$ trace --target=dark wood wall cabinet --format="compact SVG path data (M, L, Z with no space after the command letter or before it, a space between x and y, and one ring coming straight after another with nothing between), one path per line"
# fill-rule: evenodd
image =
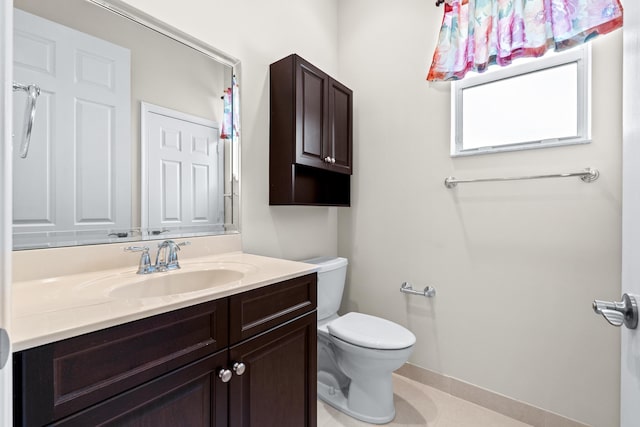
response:
M316 426L316 273L262 288L23 351L14 354L14 426L88 426L92 425L173 427L178 426L293 427Z
M350 206L350 176L353 171L352 165L353 111L351 90L302 58L293 54L270 65L270 205L307 205Z

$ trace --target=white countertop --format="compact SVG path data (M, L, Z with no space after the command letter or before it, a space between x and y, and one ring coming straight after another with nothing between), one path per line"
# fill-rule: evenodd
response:
M125 323L158 314L243 292L314 272L318 266L303 263L236 252L180 260L182 269L174 272L163 272L146 275L136 275L136 268L131 267L97 271L43 279L18 282L13 283L11 339L13 351L19 351ZM217 265L222 268L230 267L245 274L241 279L206 289L193 292L146 298L116 298L109 295L110 291L126 282L143 280L148 277L166 274L178 274L205 268L212 265Z

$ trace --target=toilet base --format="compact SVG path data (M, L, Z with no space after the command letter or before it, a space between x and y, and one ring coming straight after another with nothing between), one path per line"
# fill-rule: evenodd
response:
M390 413L380 416L374 417L354 411L348 406L348 397L344 394L342 390L334 385L325 384L324 382L318 381L317 386L317 394L320 399L336 409L352 417L371 424L386 424L392 421L395 417L395 409L392 405ZM330 383L333 381L325 381Z

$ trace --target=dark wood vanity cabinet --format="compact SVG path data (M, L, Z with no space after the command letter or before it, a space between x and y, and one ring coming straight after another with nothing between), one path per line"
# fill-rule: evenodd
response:
M288 204L349 206L350 202L350 177L352 173L353 97L351 90L299 56L291 55L270 65L270 205Z
M113 425L142 426L316 426L316 277L315 273L262 288L23 351L14 354L14 426L63 426ZM223 382L219 374L224 370L235 371L228 382ZM240 363L244 364L244 372L235 369Z

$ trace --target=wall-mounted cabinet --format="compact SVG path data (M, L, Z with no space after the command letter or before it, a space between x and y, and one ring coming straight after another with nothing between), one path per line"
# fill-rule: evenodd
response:
M270 205L319 205L350 206L350 176L352 172L352 142L353 126L351 90L302 58L294 54L270 65Z

